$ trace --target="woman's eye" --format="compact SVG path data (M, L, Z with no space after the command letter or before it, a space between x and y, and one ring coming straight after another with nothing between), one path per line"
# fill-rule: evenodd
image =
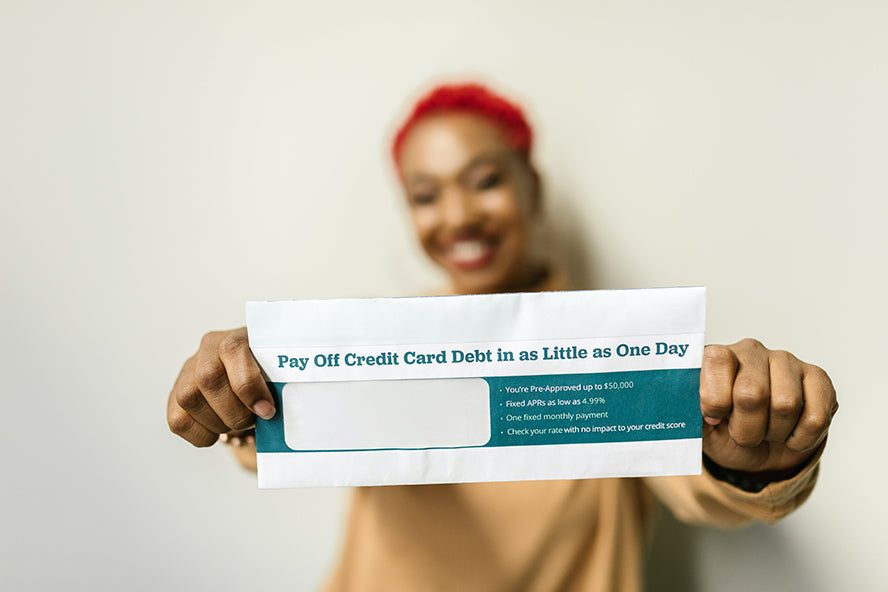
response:
M486 190L494 188L500 185L502 181L502 176L497 172L487 174L481 177L476 184L476 190Z
M410 200L413 205L428 205L434 203L435 199L435 194L432 192L423 192L419 193L415 193L411 195Z

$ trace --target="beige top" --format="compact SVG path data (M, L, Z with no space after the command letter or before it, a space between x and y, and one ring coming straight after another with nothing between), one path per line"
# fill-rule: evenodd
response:
M816 462L792 480L771 484L758 494L748 493L708 476L492 483L359 488L354 494L343 555L326 590L333 591L415 591L438 590L471 591L546 591L567 590L632 592L642 590L643 556L655 510L655 497L662 501L683 521L733 527L754 518L773 523L805 500L813 487L817 471Z
M327 587L327 592L419 591L611 591L630 592L642 590L644 550L660 500L680 519L688 522L731 527L754 519L772 523L790 512L807 498L816 480L819 454L807 468L790 480L768 484L760 493L750 493L718 480L705 472L700 476L369 487L354 490L343 553Z

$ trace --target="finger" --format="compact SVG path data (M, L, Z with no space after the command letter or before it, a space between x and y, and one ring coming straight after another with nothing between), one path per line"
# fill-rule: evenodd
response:
M700 396L701 412L705 421L710 425L718 425L722 420L730 415L732 408L732 390L739 363L737 357L729 347L720 345L708 345L704 351L700 379Z
M804 407L794 430L786 442L787 447L798 452L810 451L820 444L826 436L831 421L838 409L835 390L827 374L819 367L807 365L805 368L802 380L804 395Z
M768 427L765 436L766 441L776 443L784 443L793 431L801 415L804 404L804 397L802 381L802 363L790 353L783 351L773 351L769 357L770 379L770 390L771 394Z
M227 427L225 431L229 429L245 429L253 425L255 418L251 410L244 405L234 392L231 386L226 368L219 356L219 345L222 338L220 334L207 334L204 338L195 360L194 373L197 386L207 403Z
M177 404L175 397L171 395L168 400L167 414L168 424L172 432L181 437L195 446L200 447L210 446L216 442L218 438L218 433L208 429L199 423L186 411Z
M196 422L208 430L217 434L226 432L230 429L219 417L209 404L197 385L195 381L195 360L193 356L184 364L171 394L170 400L175 402L177 406L187 413Z
M274 416L275 410L272 396L263 378L258 364L252 355L245 330L238 330L227 335L219 345L219 355L227 373L229 383L233 392L246 407L264 419L269 419Z
M732 438L738 445L746 447L756 446L762 442L767 431L770 412L770 372L767 351L763 346L753 347L743 346L741 341L738 372L734 382L732 397L732 410L729 422L729 432Z

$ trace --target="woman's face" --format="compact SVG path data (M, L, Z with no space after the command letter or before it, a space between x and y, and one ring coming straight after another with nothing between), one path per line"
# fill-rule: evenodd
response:
M426 117L411 130L401 149L401 172L414 227L423 249L450 277L453 289L458 293L487 293L517 290L528 287L539 272L531 263L529 252L532 219L539 205L537 175L525 160L508 146L498 128L484 118L466 113L448 113Z

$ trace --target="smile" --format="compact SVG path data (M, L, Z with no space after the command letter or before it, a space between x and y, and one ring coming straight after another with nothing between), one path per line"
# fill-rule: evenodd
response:
M468 271L481 268L490 263L494 256L496 251L496 244L494 240L471 239L469 240L458 240L451 244L445 251L446 256L449 262L454 266L462 270Z

